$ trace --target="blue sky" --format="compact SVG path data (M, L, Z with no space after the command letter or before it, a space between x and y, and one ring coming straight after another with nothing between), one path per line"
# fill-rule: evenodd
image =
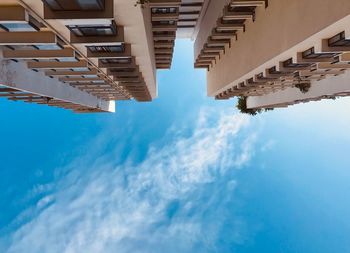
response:
M117 114L80 115L59 109L0 100L1 130L0 155L0 252L61 252L141 252L237 252L241 253L270 252L294 252L307 253L350 252L350 204L349 200L350 186L349 154L350 98L301 105L266 113L253 118L238 114L234 107L236 101L216 101L206 97L205 70L193 70L192 42L179 40L176 45L172 70L158 72L159 98L151 103L122 102L117 104Z

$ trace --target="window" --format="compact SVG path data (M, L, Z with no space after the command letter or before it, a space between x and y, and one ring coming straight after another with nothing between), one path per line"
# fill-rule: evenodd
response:
M4 28L4 30L12 32L33 31L37 31L32 26L27 23L4 23L0 25Z
M122 44L118 45L112 46L89 46L88 49L92 52L96 53L99 52L124 52L124 45Z
M57 50L62 49L62 47L58 45L50 44L52 45L36 45L36 48L40 50Z
M29 16L29 20L27 22L15 23L0 23L0 26L3 30L11 32L21 32L32 31L36 31L40 30L40 26L44 26L33 18L34 17Z
M40 50L57 50L62 49L64 48L64 44L65 44L60 38L56 36L56 41L57 39L56 43L49 44L35 45L36 48Z
M74 68L70 70L74 71L83 72L84 71L88 71L91 69L87 68Z
M251 78L247 80L247 83L250 84L254 84L255 83L253 78Z
M163 14L172 13L176 13L176 8L172 8L174 7L170 8L152 8L152 13L157 14Z
M105 0L42 0L54 11L66 11L97 10L104 10L105 2Z
M85 78L96 78L99 76L95 75L81 75Z
M80 6L83 10L102 10L104 9L105 1L106 0L76 0ZM69 0L71 1L73 0Z
M333 37L328 40L328 42L329 46L333 47L334 46L350 46L350 40L347 40L345 37L345 32L341 32L343 33L340 33Z
M118 72L118 73L122 72L126 73L135 71L135 68L125 68L121 69L110 69L110 72L114 73L112 72Z
M268 68L268 73L271 74L282 74L282 72L278 71L277 70L275 66L273 67L269 69Z
M63 62L78 62L79 60L77 58L73 57L64 57L60 58L56 58L58 61Z
M67 26L75 35L80 37L83 36L108 36L115 35L117 34L117 30L116 25L114 21L109 25L71 25Z
M59 1L53 0L44 0L45 3L53 10L63 10L63 9L59 3L57 2Z
M240 19L230 20L232 19L228 20L222 18L221 21L223 24L228 24L239 25L243 25L245 23L245 19Z
M115 58L113 59L101 59L101 62L104 64L112 63L119 64L127 64L131 63L131 58Z
M229 5L229 10L230 12L247 13L254 13L256 8L257 7L251 6L239 6Z
M174 25L177 23L173 20L168 20L170 21L166 20L168 21L153 21L152 24L155 25Z
M37 46L33 45L10 45L12 46L7 45L7 46L4 47L11 49L12 50L33 50L38 49Z
M176 35L174 31L154 31L153 34L157 36L158 34L158 36L167 35L172 36L176 37L174 36Z
M316 53L314 52L314 48L310 48L310 49L303 52L302 54L303 58L310 59L315 59L330 58L334 57L338 54L334 53Z
M289 59L283 62L283 67L288 68L306 68L311 66L313 64L307 63L293 63L292 57L291 59Z

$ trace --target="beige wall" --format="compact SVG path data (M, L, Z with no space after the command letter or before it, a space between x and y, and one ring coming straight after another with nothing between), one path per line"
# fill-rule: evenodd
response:
M340 93L350 92L350 73L348 70L346 73L338 76L334 76L318 81L313 81L310 90L306 93L302 93L298 88L294 88L290 87L286 89L271 93L261 96L256 96L248 97L247 102L247 108L273 108L277 105L284 105L293 104L297 101L301 101L306 102L326 95L329 96L335 96Z
M194 48L194 59L196 59L200 53L203 47L211 33L213 28L216 26L216 23L219 17L223 16L223 12L224 6L231 0L207 0L204 5L205 9L202 17L200 18L199 31L196 31L197 27L195 30L196 35L197 34L195 41Z
M132 54L136 57L136 61L139 66L153 99L157 97L157 93L156 72L154 54L153 36L151 28L151 16L149 8L142 9L140 6L134 7L134 1L126 0L114 0L114 11L116 24L124 26L124 30L125 42L130 43L132 48L131 50Z
M0 85L4 85L15 88L15 89L47 97L55 98L55 99L90 108L96 108L97 105L102 110L108 112L115 112L115 101L107 101L97 98L97 97L73 87L65 84L54 78L53 79L47 76L42 72L35 72L27 68L27 64L23 61L15 62L4 59L2 50L0 48Z
M156 71L154 62L153 37L151 30L151 26L149 9L144 9L134 6L134 1L128 0L114 0L114 17L117 24L124 27L124 41L131 44L131 54L136 57L136 62L139 66L152 97L156 99L157 95ZM44 18L43 8L43 4L41 0L0 0L1 4L6 4L24 4L41 18ZM53 30L57 31L60 35L68 41L70 40L70 33L63 23L58 20L46 20L47 24L49 24ZM74 48L85 56L88 54L85 46L76 44ZM97 66L97 59L90 59Z
M268 61L332 24L350 14L350 0L270 0L268 9L258 8L256 22L247 21L246 32L239 33L238 40L233 42L231 48L226 50L225 54L220 56L220 60L213 66L207 74L208 86L208 95L213 96L226 89L232 86L233 82ZM202 30L210 30L210 24L203 24ZM209 9L207 13L211 13Z

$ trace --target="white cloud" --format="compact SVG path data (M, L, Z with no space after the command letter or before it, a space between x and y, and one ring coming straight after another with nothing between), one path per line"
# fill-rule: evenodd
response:
M276 140L271 139L267 141L265 141L267 142L263 144L261 148L261 152L266 152L271 150L276 144L277 143Z
M243 128L248 127L249 121L247 117L226 112L209 111L206 107L199 115L197 125L191 135L186 137L180 134L175 140L162 147L151 146L145 160L136 165L131 161L115 166L111 156L115 151L96 158L94 163L90 164L91 159L89 151L85 157L79 158L66 168L67 173L60 180L52 193L41 198L37 205L38 211L36 216L17 230L11 237L8 249L8 253L27 252L63 253L80 252L88 253L93 252L185 252L199 240L211 248L221 221L211 224L211 231L203 231L201 216L206 208L214 207L218 196L213 192L205 198L199 199L205 186L223 177L232 170L244 166L250 159L255 139L255 134L237 140L237 136ZM236 182L231 178L226 181L225 192L232 193L236 187ZM234 231L235 237L241 238L240 232ZM173 243L170 251L165 242ZM100 145L102 138L97 138Z
M53 200L53 196L49 195L44 197L38 201L36 206L37 206L38 209L44 208L45 207L51 203L52 201L53 203L54 198Z

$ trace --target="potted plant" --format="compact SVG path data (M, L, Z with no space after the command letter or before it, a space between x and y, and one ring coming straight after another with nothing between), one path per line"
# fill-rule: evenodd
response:
M310 90L311 86L311 83L309 82L302 82L300 81L299 83L295 84L295 87L299 89L301 92L305 94L306 93Z
M243 96L239 96L241 97L238 97L238 101L236 106L238 110L242 113L247 114L254 116L260 113L261 113L262 110L260 109L248 109L247 106L247 97Z
M272 109L274 108L258 109L251 109L247 108L247 97L243 96L239 96L241 97L238 97L238 101L236 106L237 108L241 113L250 115L254 116L263 112L270 111L274 110Z

